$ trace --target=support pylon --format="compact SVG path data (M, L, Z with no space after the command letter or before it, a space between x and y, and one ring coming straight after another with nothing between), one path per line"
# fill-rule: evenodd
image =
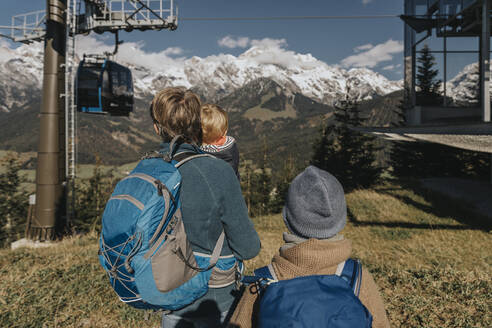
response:
M61 217L65 215L63 195L63 185L65 178L65 170L64 165L65 161L64 104L65 69L64 65L65 61L66 33L66 8L67 0L46 0L46 30L44 60L43 90L42 103L40 115L40 135L36 176L36 204L35 213L26 237L35 240L53 240L56 236L56 226L61 222Z

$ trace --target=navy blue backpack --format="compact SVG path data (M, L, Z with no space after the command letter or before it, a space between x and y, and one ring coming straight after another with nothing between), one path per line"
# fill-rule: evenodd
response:
M372 316L358 298L362 276L362 268L359 260L349 259L339 265L335 275L316 275L299 277L287 280L277 280L272 265L255 270L255 276L242 279L246 284L254 282L260 294L258 320L258 327L279 328L318 328L322 327L339 328L370 328L372 324Z
M232 256L220 256L225 236L223 230L211 255L193 252L185 232L181 212L180 188L182 179L178 167L195 158L212 155L189 153L173 154L176 138L171 142L169 154L154 154L142 160L131 173L117 184L103 214L99 256L100 263L106 272L112 287L123 302L136 308L174 310L184 307L202 296L211 288L220 288L235 282L236 272L243 266Z

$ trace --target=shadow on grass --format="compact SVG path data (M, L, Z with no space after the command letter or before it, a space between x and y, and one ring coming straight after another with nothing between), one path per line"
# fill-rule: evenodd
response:
M392 221L387 222L375 221L360 221L349 208L348 211L348 217L349 221L358 226L381 226L393 228L437 229L454 230L477 230L490 231L492 228L492 220L473 211L474 206L467 202L454 199L437 192L428 190L424 188L416 181L405 181L398 180L390 182L396 183L402 187L379 188L375 189L376 192L396 198L402 202L419 210L433 215L439 218L451 218L462 225L454 225L434 223L419 223ZM410 191L424 199L425 204L405 195L398 193L406 190Z
M229 321L238 304L242 293L234 290L231 293L234 298L234 301L224 319L223 315L218 308L216 301L212 300L206 300L201 303L196 310L186 312L177 316L172 315L167 316L163 316L162 326L165 327L188 328L199 327L217 327L238 328L239 326L228 322Z
M362 221L358 220L349 207L348 210L348 220L356 226L375 226L393 228L423 229L427 229L432 230L432 229L455 230L481 230L480 228L463 225L432 224L430 223L416 223L396 221L388 221L384 222L378 221Z

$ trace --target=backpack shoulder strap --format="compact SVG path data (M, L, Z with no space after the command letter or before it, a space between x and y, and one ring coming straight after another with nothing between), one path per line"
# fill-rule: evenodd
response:
M182 152L177 154L172 158L178 162L175 165L176 168L178 168L187 162L196 158L204 157L208 157L215 158L214 156L209 154L203 153L197 153L190 151L185 151L187 152Z
M340 276L343 279L350 285L355 295L358 297L360 293L360 289L362 278L362 265L360 259L352 259L348 258L345 262L340 263L337 269L336 275Z
M260 278L264 278L274 280L278 280L274 270L271 264L268 265L254 270L254 275Z
M241 282L248 285L251 284L256 283L261 280L265 280L276 281L278 280L274 270L271 264L268 265L254 270L254 275L250 276L243 276L241 280Z
M209 264L206 268L201 268L193 266L187 261L181 251L180 249L177 254L189 267L199 272L207 271L213 268L217 263L221 253L223 246L225 238L225 233L223 229L220 234L212 252ZM172 159L173 160L178 162L174 165L177 169L184 164L189 161L196 158L203 157L209 157L216 158L210 154L198 153L191 151L185 151L175 154Z
M204 153L198 153L191 151L184 151L174 155L172 160L174 160L178 163L174 166L178 167L190 160L200 157L207 157L216 158L216 157L210 154ZM167 161L166 156L169 154L164 154L157 151L153 151L155 152L150 152L141 157L142 160L149 159L153 159L157 158L162 159L165 161L169 162L171 161Z

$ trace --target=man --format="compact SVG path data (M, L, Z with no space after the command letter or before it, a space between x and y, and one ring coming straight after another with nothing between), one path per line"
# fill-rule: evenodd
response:
M221 254L221 258L234 257L240 261L255 257L260 251L260 240L249 217L238 180L231 166L222 160L209 157L200 157L187 162L178 168L182 177L180 198L184 227L194 252L210 255L222 231L225 231L225 239ZM200 110L201 104L199 99L193 92L180 88L167 88L158 93L153 99L150 111L156 133L162 138L161 153L167 153L170 148L170 142L176 135L182 135L181 142L177 147L176 153L187 152L197 153L202 142L202 128L200 118ZM193 303L179 310L163 315L162 328L185 327L217 327L223 324L234 298L235 281L233 279L217 285L209 282L209 292Z

